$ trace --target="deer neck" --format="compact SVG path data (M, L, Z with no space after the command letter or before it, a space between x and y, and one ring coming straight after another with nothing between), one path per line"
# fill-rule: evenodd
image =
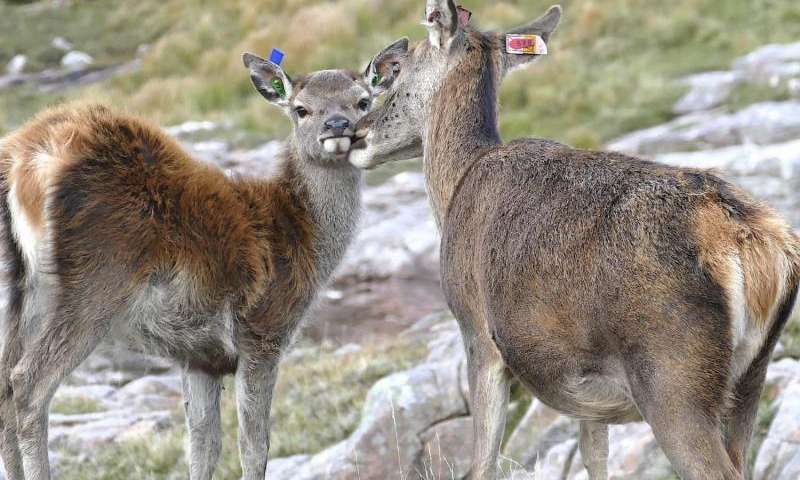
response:
M293 144L287 148L283 176L291 178L287 183L293 191L295 198L301 199L307 212L315 233L312 243L316 258L317 272L321 281L325 281L340 262L357 229L361 208L361 172L348 164L333 166L305 158Z
M498 69L488 49L474 48L460 64L450 69L439 91L434 94L423 136L424 142L424 169L429 196L437 223L441 227L453 196L462 178L477 159L481 150L501 143L497 119L497 86L499 82Z

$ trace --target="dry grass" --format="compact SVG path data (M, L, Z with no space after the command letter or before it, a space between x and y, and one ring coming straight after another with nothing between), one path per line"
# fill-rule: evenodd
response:
M167 124L189 119L232 119L237 127L270 136L285 135L288 126L277 111L268 107L253 93L238 55L245 50L266 54L275 45L287 51L286 68L294 73L333 67L361 68L374 51L403 34L420 40L424 33L419 24L422 0L340 0L329 2L306 0L236 0L213 2L194 0L141 0L135 7L111 8L110 0L72 1L67 8L45 10L1 5L0 64L15 52L32 53L37 66L53 62L52 54L43 48L56 33L71 37L78 47L107 62L130 57L140 41L152 44L140 71L87 89L66 93L67 97L100 98L129 108ZM552 56L538 65L507 80L502 92L502 131L506 137L535 135L558 139L578 146L595 147L622 133L667 120L671 115L669 108L679 93L671 80L688 73L728 66L731 60L767 42L796 40L800 35L800 3L789 0L679 0L671 3L654 0L564 0L566 15L552 46ZM463 1L475 13L474 20L485 28L510 28L535 16L556 0L520 0L493 2ZM0 131L13 127L42 105L65 96L45 97L23 89L0 94ZM20 27L44 22L41 30Z
M424 357L423 349L400 341L391 345L380 345L340 357L328 350L311 350L301 357L285 362L280 372L271 415L272 431L270 457L277 458L302 453L315 453L345 438L357 427L365 398L370 387L384 376L410 367ZM103 448L89 456L68 452L59 464L58 477L65 480L93 479L102 480L142 479L155 480L185 479L187 475L184 444L185 433L180 412L176 412L176 428L141 441L132 441ZM241 473L236 444L237 418L232 384L228 382L224 393L222 406L223 428L223 450L215 478L222 480L240 479Z

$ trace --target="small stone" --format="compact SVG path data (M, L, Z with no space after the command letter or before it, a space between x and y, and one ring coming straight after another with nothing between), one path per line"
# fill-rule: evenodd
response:
M334 352L334 356L341 357L350 355L361 352L364 349L359 344L349 343L339 348Z
M65 39L64 37L59 36L52 39L51 45L55 48L67 52L71 51L74 47L72 43Z
M78 51L70 51L61 59L61 66L68 70L80 70L89 67L94 63L94 59L86 53Z
M27 63L27 57L22 54L17 54L9 61L6 67L7 73L11 75L17 75L22 74L24 70Z

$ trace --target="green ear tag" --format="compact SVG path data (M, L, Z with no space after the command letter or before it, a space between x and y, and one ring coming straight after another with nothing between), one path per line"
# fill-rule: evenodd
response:
M285 98L286 94L286 93L283 81L280 78L276 77L271 80L271 85L281 98Z
M382 76L378 73L376 73L376 74L372 81L372 85L373 87L377 87L381 82L382 80Z

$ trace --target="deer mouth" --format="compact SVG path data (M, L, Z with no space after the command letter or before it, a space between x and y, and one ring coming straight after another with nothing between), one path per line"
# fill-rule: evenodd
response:
M354 139L350 136L340 135L342 136L333 136L322 138L319 140L322 145L324 151L329 154L335 155L339 159L345 159L350 149Z
M367 136L369 131L365 129L356 132L353 138L353 141L350 147L351 150L360 150L368 148L367 140Z

